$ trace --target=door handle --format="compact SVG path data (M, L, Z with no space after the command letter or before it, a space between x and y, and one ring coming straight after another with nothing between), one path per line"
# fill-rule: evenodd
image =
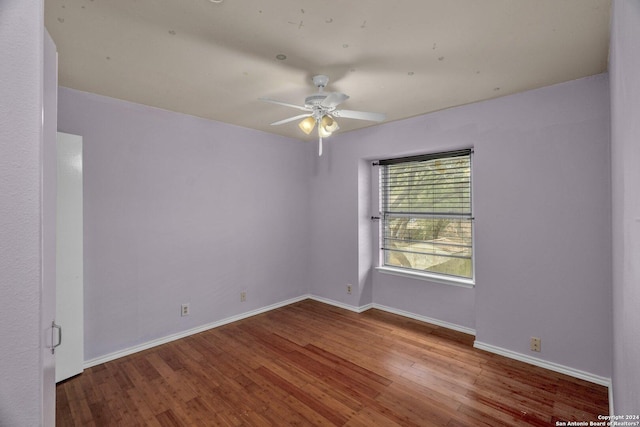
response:
M54 354L57 347L61 345L62 341L62 328L61 326L56 324L55 321L52 321L51 330L51 340L52 346L50 347L51 349L51 353ZM57 337L58 335L57 344L54 344L54 338L55 330L58 330Z

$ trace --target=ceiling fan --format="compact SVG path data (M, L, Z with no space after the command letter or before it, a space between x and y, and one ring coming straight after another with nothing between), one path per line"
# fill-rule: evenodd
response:
M305 111L306 113L271 123L271 125L279 125L302 119L298 125L302 131L309 135L317 125L319 142L319 156L322 156L322 144L323 138L329 137L334 132L340 128L334 118L345 118L380 122L386 119L385 114L341 109L336 109L337 106L349 98L349 96L340 92L323 92L329 80L328 76L322 75L317 75L312 78L314 85L318 88L318 92L306 97L304 106L301 106L267 98L259 98L260 100Z

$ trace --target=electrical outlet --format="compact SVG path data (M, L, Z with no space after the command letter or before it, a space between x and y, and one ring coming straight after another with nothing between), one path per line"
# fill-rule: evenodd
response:
M530 343L530 347L531 351L540 352L541 350L541 339L538 337L531 337Z
M347 284L347 294L352 294L352 286L351 284Z
M240 294L240 301L242 302L246 302L246 291L242 291Z
M188 316L190 313L190 308L188 303L186 303L181 305L181 316Z

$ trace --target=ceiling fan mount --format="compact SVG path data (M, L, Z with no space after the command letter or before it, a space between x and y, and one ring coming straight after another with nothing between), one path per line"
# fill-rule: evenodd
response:
M328 76L324 75L317 75L312 78L313 84L321 91L328 84L329 78Z
M322 155L322 138L330 136L335 131L339 129L338 123L333 118L337 117L380 122L386 119L386 115L379 113L374 113L340 109L336 109L338 105L347 100L349 96L340 92L324 92L324 88L326 87L329 81L329 77L322 75L316 75L311 79L319 91L305 98L304 106L297 105L275 100L268 98L260 98L260 100L305 111L306 113L275 122L270 125L279 125L302 119L299 125L300 129L307 134L310 134L317 125L319 146L319 155Z

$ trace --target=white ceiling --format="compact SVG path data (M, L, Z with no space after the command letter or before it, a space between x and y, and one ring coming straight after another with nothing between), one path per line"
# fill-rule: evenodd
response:
M306 96L316 91L310 77L326 73L331 79L326 90L346 92L350 97L340 108L387 113L387 122L596 74L607 71L610 0L323 0L223 0L220 4L209 0L45 0L45 23L59 50L59 82L63 86L295 138L307 139L294 122L274 127L269 123L300 114L298 110L259 101L260 96L302 105ZM338 118L342 133L377 123ZM285 60L276 59L278 55L287 55Z

